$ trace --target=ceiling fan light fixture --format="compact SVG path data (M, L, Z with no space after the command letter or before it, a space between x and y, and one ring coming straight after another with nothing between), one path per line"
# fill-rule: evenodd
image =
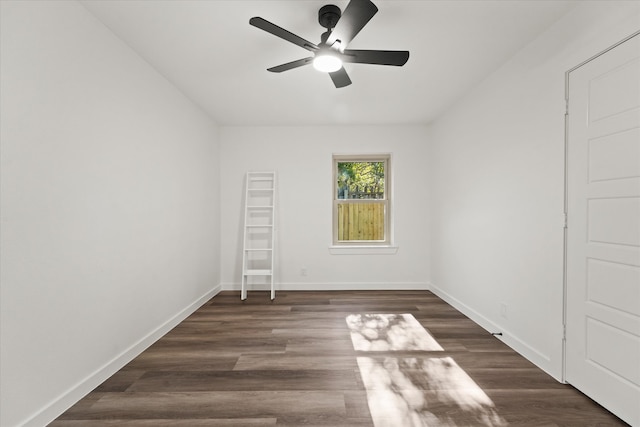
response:
M329 52L324 52L316 54L313 60L313 65L316 70L329 73L337 71L342 67L342 62L340 58L334 55Z

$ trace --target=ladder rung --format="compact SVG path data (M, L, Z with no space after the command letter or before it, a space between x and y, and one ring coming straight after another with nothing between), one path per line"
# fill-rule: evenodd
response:
M250 251L254 252L259 251L271 251L274 249L270 248L245 248L245 251Z
M255 182L269 181L273 181L273 176L257 176L255 177L250 177L249 180Z
M272 271L269 269L248 269L244 271L244 274L250 276L260 275L264 275L268 276L272 275Z
M254 206L247 206L247 209L272 209L273 207L274 206L268 205L259 205L261 206L256 205Z
M273 225L270 224L264 225L246 224L247 228L273 228Z
M266 192L271 192L275 189L271 187L269 188L248 188L249 191Z

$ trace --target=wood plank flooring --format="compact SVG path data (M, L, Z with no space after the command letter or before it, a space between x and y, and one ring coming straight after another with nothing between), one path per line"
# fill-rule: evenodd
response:
M626 426L623 422L570 386L560 384L446 303L427 291L281 292L272 303L267 292L250 292L247 301L240 301L238 292L222 292L53 422L52 427L75 426L332 426L336 427L491 426ZM412 314L444 350L440 351L355 351L345 318L350 314ZM403 328L395 328L388 333L403 334ZM366 330L363 335L369 337L373 332Z

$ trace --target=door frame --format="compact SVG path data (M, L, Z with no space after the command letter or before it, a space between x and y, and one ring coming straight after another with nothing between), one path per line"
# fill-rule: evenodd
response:
M563 311L562 315L563 323L562 346L562 358L561 379L563 383L567 383L566 377L567 347L566 335L567 315L567 293L568 285L567 281L568 245L568 226L567 222L568 216L568 156L569 134L569 122L568 118L569 108L569 93L570 73L576 70L615 48L632 38L640 35L640 31L637 31L602 51L596 54L565 72L565 105L564 128L564 220L563 253Z

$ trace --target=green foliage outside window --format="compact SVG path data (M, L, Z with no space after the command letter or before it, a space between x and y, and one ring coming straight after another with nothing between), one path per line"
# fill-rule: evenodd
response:
M337 184L338 192L338 199L384 199L385 171L384 162L338 162Z

